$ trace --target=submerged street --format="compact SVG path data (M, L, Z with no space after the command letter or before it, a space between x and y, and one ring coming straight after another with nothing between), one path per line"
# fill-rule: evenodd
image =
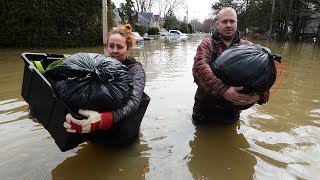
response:
M103 53L103 47L60 49L0 49L0 66L1 70L0 79L1 88L0 93L0 142L1 146L0 155L0 174L2 178L7 180L24 179L179 179L315 179L320 176L320 74L320 47L310 43L299 43L256 41L252 40L253 43L258 43L271 49L273 53L281 54L283 61L283 74L281 84L273 88L269 102L261 106L255 105L249 109L242 112L239 123L232 125L212 125L204 127L195 127L191 121L192 108L194 95L196 88L191 71L196 50L203 38L210 36L209 34L194 34L184 38L159 38L139 44L134 48L132 56L141 62L145 69L147 77L145 92L150 96L151 100L141 125L139 140L128 149L122 149L111 147L103 147L90 143L83 143L76 148L65 152L61 152L48 132L39 124L33 122L27 118L26 104L21 96L21 86L23 74L23 61L19 55L23 52L42 52L47 53L70 54L81 52Z

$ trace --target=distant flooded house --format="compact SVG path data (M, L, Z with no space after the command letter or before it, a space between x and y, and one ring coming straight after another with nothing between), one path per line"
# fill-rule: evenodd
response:
M139 12L138 15L138 24L136 24L144 27L148 29L148 28L152 28L154 27L159 29L159 25L158 21L156 21L155 15L151 12Z

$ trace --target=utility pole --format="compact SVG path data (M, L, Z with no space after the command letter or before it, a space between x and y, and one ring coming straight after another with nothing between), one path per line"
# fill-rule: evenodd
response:
M103 45L105 46L107 43L107 33L108 29L107 20L107 0L102 0L102 19L103 23L102 21L103 25L102 23L103 33Z

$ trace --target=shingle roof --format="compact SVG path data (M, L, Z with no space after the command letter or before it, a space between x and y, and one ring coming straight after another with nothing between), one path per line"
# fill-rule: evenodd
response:
M142 16L150 21L152 21L153 13L147 12L139 12L140 16L141 14Z

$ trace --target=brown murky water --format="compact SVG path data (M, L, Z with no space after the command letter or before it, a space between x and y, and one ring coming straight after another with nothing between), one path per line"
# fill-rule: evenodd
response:
M270 97L270 101L263 106L256 105L242 113L239 123L229 126L222 126L212 125L205 127L195 127L191 122L193 99L196 86L193 82L191 71L193 60L197 46L206 35L192 35L187 39L156 39L152 41L147 41L134 49L133 56L140 60L144 66L147 74L147 81L145 92L150 96L151 100L141 126L140 138L138 142L126 149L99 146L89 143L84 143L72 150L65 152L61 152L48 132L39 124L34 123L26 117L26 105L21 96L21 84L23 73L23 62L19 55L24 52L68 53L85 52L103 53L103 47L73 49L0 49L0 176L4 180L31 179L174 179L319 179L320 173L320 48L311 43L294 44L281 42L255 42L266 46L283 57L283 79L280 88Z

